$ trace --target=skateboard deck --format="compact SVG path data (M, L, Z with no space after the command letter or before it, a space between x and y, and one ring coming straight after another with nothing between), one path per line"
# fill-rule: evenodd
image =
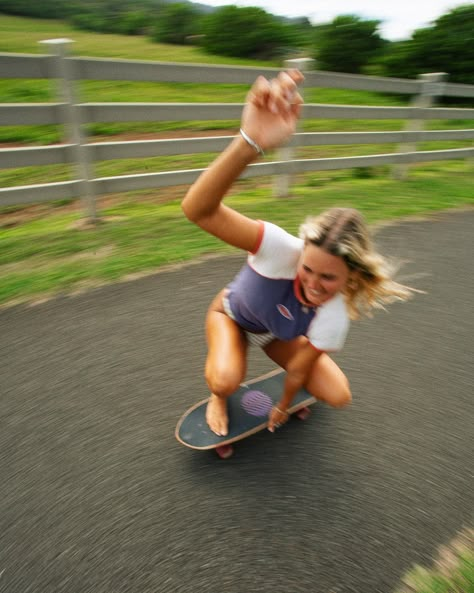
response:
M228 455L219 453L224 451L224 447L265 429L268 423L268 416L271 408L280 401L285 373L281 368L276 370L243 384L228 398L229 428L228 434L223 437L214 434L208 427L205 416L208 398L194 405L180 418L175 431L175 436L179 442L188 447L200 450L218 449L218 454L222 457L232 455L232 447L227 448ZM296 395L288 411L290 415L303 410L317 401L305 390L301 388ZM307 415L303 412L302 417Z

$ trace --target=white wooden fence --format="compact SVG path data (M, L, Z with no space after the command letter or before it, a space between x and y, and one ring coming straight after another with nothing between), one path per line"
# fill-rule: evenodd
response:
M231 137L186 138L163 140L87 143L83 131L85 124L98 122L236 120L240 118L242 104L210 103L80 103L75 99L75 83L80 80L118 80L167 82L238 83L250 85L259 73L272 78L279 69L269 69L72 57L67 54L68 40L52 40L49 44L51 53L47 55L0 54L0 78L57 79L62 95L57 103L0 104L0 125L33 125L60 124L66 126L69 142L51 146L0 149L0 168L16 168L64 163L75 165L76 178L69 181L16 187L0 188L0 206L80 198L84 199L87 217L96 217L96 196L113 193L193 183L202 169L104 177L94 177L93 164L99 161L221 151L229 142ZM293 159L291 149L276 161L256 163L246 170L244 177L269 175L286 176L297 173L390 164L398 167L398 174L402 176L404 167L416 162L473 158L474 129L423 131L422 122L428 120L474 120L474 109L431 107L434 97L474 97L474 85L451 84L444 81L443 75L425 75L416 80L361 76L317 71L305 71L305 87L322 87L406 94L415 97L410 107L384 107L306 104L302 116L307 119L407 120L407 129L403 131L365 132L296 133L292 141L291 147L302 146L395 143L399 145L398 152L365 156L309 159ZM416 151L416 143L434 140L466 140L466 147L446 150Z

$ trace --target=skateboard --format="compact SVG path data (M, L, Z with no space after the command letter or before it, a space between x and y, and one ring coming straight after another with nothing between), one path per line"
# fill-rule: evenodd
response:
M271 409L280 400L285 372L281 369L277 369L242 385L228 398L229 428L228 434L223 437L214 434L208 427L205 416L208 399L199 402L189 409L179 420L175 432L175 436L180 443L193 449L202 450L208 450L215 449L217 454L223 459L229 458L234 453L232 444L266 428L268 424L268 416ZM297 392L291 406L287 409L289 414L294 414L302 420L306 419L310 413L309 406L317 401L306 390L302 389Z

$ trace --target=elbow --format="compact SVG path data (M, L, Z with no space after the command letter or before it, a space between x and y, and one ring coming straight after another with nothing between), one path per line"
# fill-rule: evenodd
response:
M189 203L186 197L181 201L181 209L184 214L188 220L192 221L190 222L195 222L195 220L193 216L192 208L190 208Z
M181 209L184 214L189 221L201 227L201 221L205 219L208 214L202 207L198 207L194 199L187 194L181 202Z

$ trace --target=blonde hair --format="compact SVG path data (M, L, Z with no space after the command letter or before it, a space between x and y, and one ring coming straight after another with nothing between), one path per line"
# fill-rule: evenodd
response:
M333 208L317 216L308 218L300 227L299 237L304 240L305 244L313 244L323 249L327 252L343 259L351 272L356 272L342 291L346 298L350 317L356 319L363 315L370 316L373 308L384 308L384 304L399 300L405 301L411 297L416 290L398 283L393 278L396 268L387 261L383 256L376 252L372 242L368 228L362 216L357 210L348 208Z

